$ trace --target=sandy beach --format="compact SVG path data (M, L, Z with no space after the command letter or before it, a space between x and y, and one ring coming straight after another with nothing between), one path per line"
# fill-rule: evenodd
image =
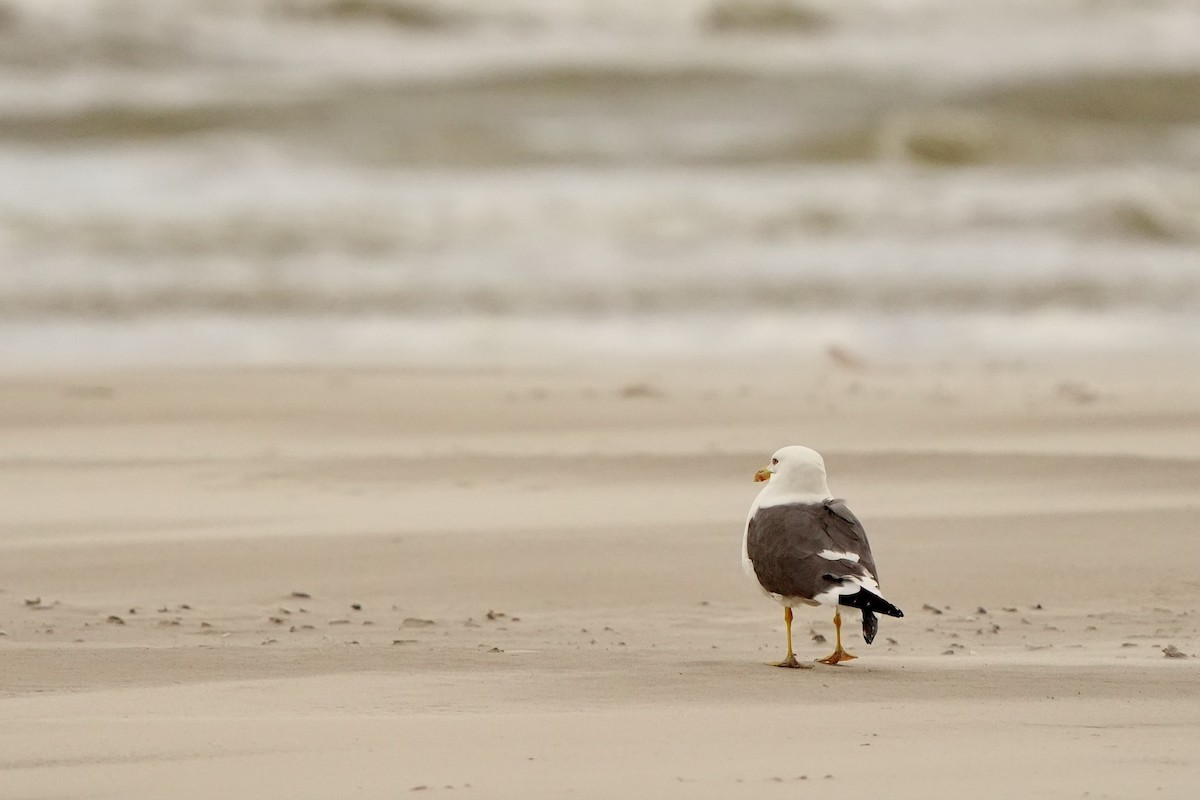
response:
M908 800L1193 800L1200 784L1200 37L1200 4L1186 0L859 0L236 0L0 0L0 800L393 800L397 797ZM858 611L846 614L852 664L783 671L784 615L741 571L741 543L757 470L789 443L821 451L832 488L867 526L886 598L906 611L864 644ZM797 656L810 663L834 648L830 609L797 611Z
M1200 593L1196 534L1200 493L1200 384L1193 364L1124 364L893 368L838 360L796 369L611 367L589 371L377 371L333 370L83 373L7 379L0 388L0 798L390 797L430 794L485 797L1145 797L1191 798L1200 768ZM886 591L908 616L886 620L870 648L849 625L854 664L797 671L765 666L783 654L782 614L741 575L738 550L754 472L779 444L804 442L825 453L833 493L847 498L869 530ZM806 659L826 655L833 627L823 610L798 612L797 650Z

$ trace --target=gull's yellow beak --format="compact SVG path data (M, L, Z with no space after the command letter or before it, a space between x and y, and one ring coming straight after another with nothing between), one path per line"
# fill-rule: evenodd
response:
M769 468L763 468L756 472L754 476L754 481L759 482L768 481L772 474Z

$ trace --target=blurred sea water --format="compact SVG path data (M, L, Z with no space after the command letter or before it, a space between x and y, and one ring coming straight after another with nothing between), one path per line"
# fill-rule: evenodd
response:
M1181 0L657 0L0 0L0 369L211 363L542 364L587 359L805 358L834 346L884 360L1200 353L1200 3Z

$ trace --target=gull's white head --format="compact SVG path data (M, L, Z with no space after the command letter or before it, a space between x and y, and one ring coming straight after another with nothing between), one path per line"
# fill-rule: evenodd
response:
M816 451L804 446L793 445L781 448L773 454L769 465L755 474L755 481L770 481L769 486L764 489L771 489L773 494L780 493L824 499L831 497L828 487L825 466L822 456Z

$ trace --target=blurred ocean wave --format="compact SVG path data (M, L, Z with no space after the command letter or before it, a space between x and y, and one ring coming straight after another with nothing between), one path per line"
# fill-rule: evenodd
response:
M497 167L551 165L637 166L659 164L701 167L889 160L937 166L1086 164L1147 161L1196 163L1200 158L1200 72L1086 76L1056 80L1032 79L988 90L930 96L928 88L883 76L872 80L856 74L765 75L697 67L598 67L559 66L498 75L314 86L280 94L248 86L222 96L213 89L185 99L167 87L155 94L97 97L67 106L11 107L0 119L0 142L49 148L188 141L217 136L267 138L299 157L331 159L350 165L433 167Z
M740 356L794 332L798 354L839 342L918 357L956 341L970 353L1196 347L1200 319L1200 6L1180 0L985 0L968 4L945 0L662 0L494 0L0 0L0 325L22 344L0 348L0 366L100 360L133 364L152 358L354 357L536 360L537 352Z

